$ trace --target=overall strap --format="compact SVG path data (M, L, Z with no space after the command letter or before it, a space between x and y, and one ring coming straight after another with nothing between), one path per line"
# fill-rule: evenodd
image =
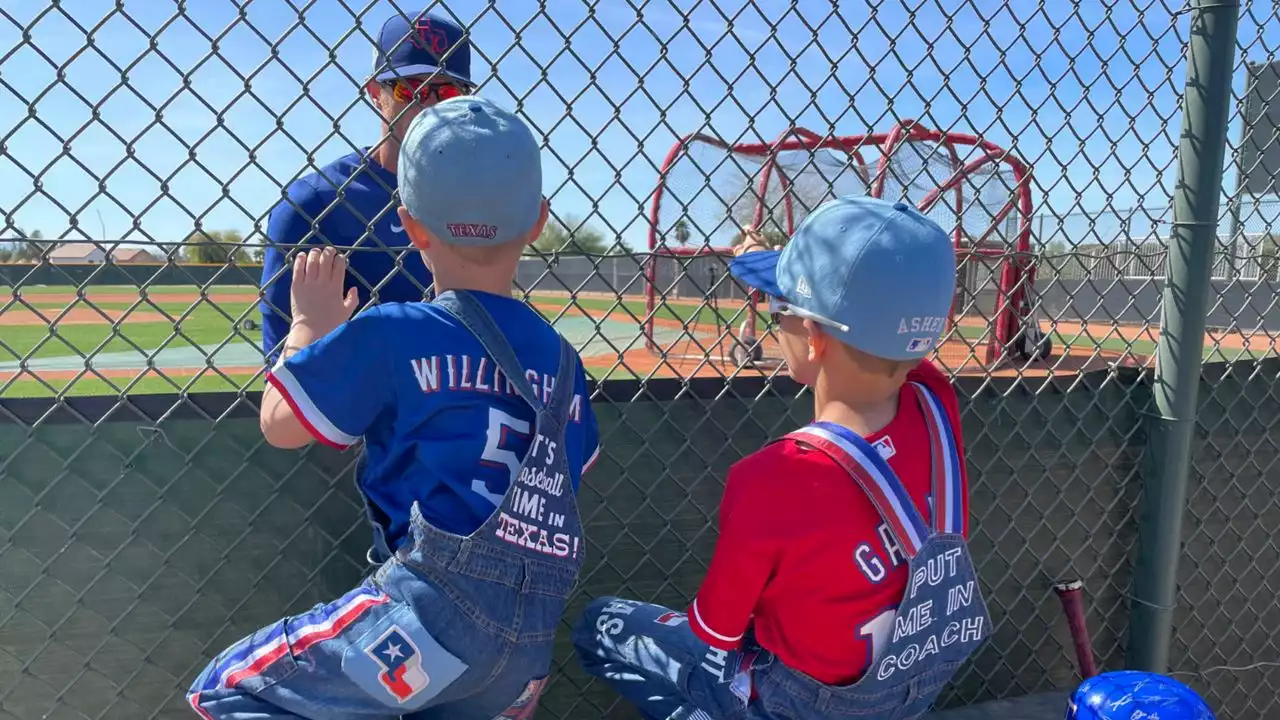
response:
M567 427L571 413L576 386L578 359L577 352L571 344L562 336L557 333L560 343L560 358L549 405L547 407L547 412L562 431Z
M528 379L512 347L489 313L478 300L467 291L449 290L439 295L433 302L453 315L471 332L490 356L515 390L538 414L544 410L544 406Z
M930 438L932 477L932 500L933 530L940 534L962 534L964 526L963 486L957 440L945 409L938 397L920 383L910 382L910 386L914 389L924 417Z
M915 558L930 535L928 526L915 507L910 495L879 452L863 438L844 427L832 423L816 422L789 434L785 437L806 444L824 453L844 469L859 485L873 503L900 547L908 559Z

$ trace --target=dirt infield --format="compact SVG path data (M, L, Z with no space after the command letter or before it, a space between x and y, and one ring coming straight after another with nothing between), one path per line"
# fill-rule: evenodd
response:
M260 298L259 293L210 291L202 294L198 291L147 291L144 299L157 303L192 302L206 298L216 302L237 302L256 303ZM144 298L141 292L130 293L112 292L101 293L89 291L81 295L75 292L27 294L21 296L26 302L62 302L68 305L84 298L94 302L132 303Z
M1138 342L1157 343L1162 333L1158 326L1119 325L1106 323L1076 322L1063 321L1053 322L1041 322L1041 328L1046 332L1054 332L1073 341L1079 338L1083 342L1100 343L1110 341L1120 341L1128 344ZM1280 331L1260 331L1245 333L1237 331L1229 332L1210 331L1204 334L1205 349L1216 347L1232 350L1274 351L1280 348Z
M48 326L56 321L57 325L98 325L114 323L122 319L132 323L171 322L171 319L153 310L126 310L79 307L61 310L28 308L24 306L13 306L0 313L0 326Z
M85 302L74 293L57 293L22 296L23 302L16 301L0 311L0 326L47 326L56 319L59 325L88 325L114 323L124 318L131 323L160 323L171 322L170 318L151 308L146 301L157 304L196 303L202 301L217 305L230 314L238 313L247 306L258 303L259 295L247 293L209 293L203 296L198 292L160 292L147 294L145 302L138 294L116 293L86 293L89 303L139 303L134 310L94 307ZM64 304L61 308L33 307L23 303L47 305L57 302Z
M1149 326L1124 326L1083 322L1045 322L1040 325L1044 332L1070 342L1065 348L1057 341L1050 359L1043 361L1007 360L992 368L985 363L986 342L971 342L958 338L947 341L932 359L947 370L960 375L971 375L1040 377L1070 375L1118 367L1154 367L1154 346L1160 339L1160 329ZM701 358L662 358L644 348L625 352L624 364L641 375L659 369L655 376L727 376L733 373L732 363L706 362ZM1205 350L1240 351L1271 353L1280 351L1280 333L1208 332L1205 336ZM711 355L728 355L729 340L713 346L715 331L708 329L694 329ZM667 348L670 354L703 354L691 339L683 339ZM607 369L618 363L616 355L583 358L588 367ZM780 358L780 351L773 337L765 337L762 354L767 358ZM773 369L748 367L737 371L739 375L771 375ZM682 323L657 319L659 326L682 327ZM1124 350L1103 346L1124 344Z

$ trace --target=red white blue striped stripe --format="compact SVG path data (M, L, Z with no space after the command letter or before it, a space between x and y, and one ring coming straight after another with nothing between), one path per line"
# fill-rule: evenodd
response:
M791 433L788 437L804 442L824 452L844 468L870 498L908 558L914 557L932 534L901 481L872 445L849 429L833 423L817 422ZM932 465L933 530L941 534L960 534L963 530L963 490L958 448L945 409L938 398L923 385L911 383L917 395L929 434Z
M915 390L924 416L929 429L932 458L932 495L934 499L933 526L936 531L943 534L962 534L964 525L962 495L963 490L958 447L946 412L939 399L923 385L911 383Z
M807 443L823 451L844 468L870 498L908 558L916 557L929 535L928 527L915 507L909 495L890 467L867 441L844 427L832 423L820 422L812 424L790 434L791 438Z
M188 697L189 704L204 717L208 716L200 706L201 695L220 689L233 689L244 681L264 673L285 655L301 653L319 643L336 637L359 620L372 608L389 603L390 597L372 587L362 586L348 593L336 601L316 608L291 620L287 637L284 622L277 623L265 632L256 633L242 640L217 659L215 666L200 689Z
M344 450L355 444L360 438L342 430L318 408L284 362L283 358L267 373L266 380L279 391L300 422L308 432L320 442L340 450Z

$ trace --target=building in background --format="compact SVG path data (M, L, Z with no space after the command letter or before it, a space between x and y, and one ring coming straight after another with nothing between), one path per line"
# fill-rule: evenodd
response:
M163 260L154 255L148 250L140 248L119 248L112 252L113 261L118 264L131 263L139 263L141 264L163 262Z
M84 242L71 242L60 244L50 251L47 257L49 262L57 264L103 264L108 256L107 245ZM110 257L115 264L155 263L161 260L143 248L115 247L110 250Z

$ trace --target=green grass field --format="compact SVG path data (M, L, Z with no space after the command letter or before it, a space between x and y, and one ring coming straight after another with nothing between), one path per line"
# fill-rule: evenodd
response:
M136 319L127 315L116 323L104 317L101 324L4 325L0 361L14 361L26 357L37 358L140 349L145 351L167 347L212 347L230 338L236 341L261 343L260 331L237 330L236 325L242 319L258 320L258 309L234 303L200 301L193 303L170 302L160 303L81 302L73 305L82 312L93 312L93 308L141 313ZM642 321L647 315L644 301L625 301L619 307L612 299L580 298L575 305L593 317L635 322L631 316ZM743 316L731 308L715 309L708 307L670 305L657 308L655 318L710 324L720 315L721 322L741 322ZM531 298L550 320L559 312L542 306L567 306L569 299L561 297L535 296ZM41 311L52 321L67 304L57 301L30 301L29 305ZM571 306L565 314L579 317L580 313ZM168 316L165 321L154 321L156 312Z
M189 349L209 353L229 342L261 346L261 331L242 328L243 319L260 320L256 303L239 300L149 301L97 300L93 298L138 292L133 286L104 286L87 288L85 300L69 301L50 296L76 294L73 287L21 287L22 303L10 306L9 313L40 324L4 325L0 340L0 363L13 364L25 360L82 357L107 353L136 353L139 367L145 364L145 355L158 350ZM101 378L88 371L77 377L66 377L67 372L41 372L41 381L28 378L0 382L0 397L47 397L60 394L80 396L178 392L258 390L261 386L261 373L203 371L197 375L191 370L135 378L138 370L125 377ZM580 298L562 314L637 325L647 315L643 300L627 300L620 304L608 298ZM719 315L721 323L739 324L743 318L740 308L726 307L720 309L675 304L658 308L655 318L711 325ZM566 296L531 296L542 314L553 320L571 302ZM112 314L129 313L114 321L107 316L93 324L55 322L61 312L70 305L79 320L96 314L95 308ZM148 293L153 296L196 291L186 287L152 287ZM210 291L214 296L256 292L256 288L227 287ZM52 325L44 323L27 308L38 310ZM606 371L592 369L592 375L603 375Z
M139 348L145 351L167 347L189 347L214 346L229 338L245 342L260 342L260 332L235 331L235 322L239 315L230 315L210 306L200 306L188 313L185 308L168 311L169 318L166 322L134 321L127 316L118 322L118 327L104 318L101 324L57 324L52 326L30 325L5 326L0 344L8 348L0 353L1 360L15 360L22 357L51 357L102 352L124 351Z
M244 319L259 320L256 304L242 297L257 290L252 287L219 287L208 292L213 295L240 295L240 299L177 301L169 300L129 302L108 296L137 294L134 286L93 286L85 292L87 299L71 303L78 320L95 315L94 307L115 315L129 311L124 317L92 324L57 323L50 327L27 309L32 307L52 322L69 303L52 295L75 296L75 287L21 287L22 305L13 304L7 312L40 323L29 325L4 325L0 337L0 362L12 370L19 361L55 358L75 358L106 353L134 353L139 368L145 365L148 353L186 349L206 355L229 343L261 346L261 331L244 329L241 324ZM42 380L29 379L0 381L0 397L46 397L63 393L77 396L175 392L256 390L261 388L261 372L229 372L224 376L211 369L173 372L164 377L151 373L136 379L141 370L127 372L128 377L99 378L89 371L77 378L68 376L75 371L41 372ZM564 314L575 318L585 314L596 320L608 319L616 323L635 324L646 316L644 300L617 302L613 298L581 297ZM669 304L658 308L655 318L711 327L717 322L735 327L743 320L742 307L727 302L721 309L687 304ZM1111 353L1153 355L1157 344L1149 339L1094 338L1054 335L1055 355L1067 348L1086 354L1098 348ZM530 298L550 320L571 301L565 296L535 295ZM1263 351L1205 349L1206 362L1262 357ZM195 287L150 287L149 296L197 292ZM986 329L961 326L963 336L977 340ZM608 371L591 369L596 378Z

